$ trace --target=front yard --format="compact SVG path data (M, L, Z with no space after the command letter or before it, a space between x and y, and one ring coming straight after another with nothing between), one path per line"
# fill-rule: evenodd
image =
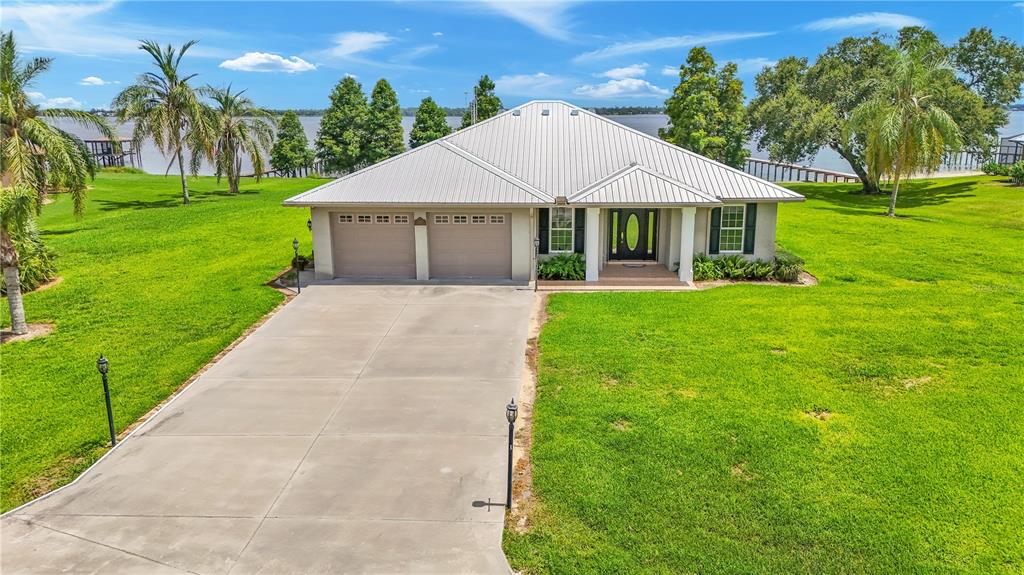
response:
M532 450L533 486L528 533L506 530L505 548L513 567L532 573L1021 573L1024 566L1024 191L984 177L913 182L902 196L898 219L881 218L886 199L851 195L845 185L798 185L809 201L780 209L779 243L802 257L821 284L812 288L742 285L688 293L611 293L554 295L540 340L540 376Z
M293 237L302 241L302 253L310 253L307 211L281 208L282 199L320 183L314 180L266 179L259 183L244 180L241 194L229 196L214 178L190 179L194 205L182 208L177 177L101 173L94 181L84 218L74 219L68 196L57 196L55 203L44 208L40 224L45 242L56 250L61 284L25 296L28 322L53 322L57 329L47 337L3 345L0 397L2 408L2 487L0 503L5 511L70 480L104 452L107 436L102 386L94 363L101 352L109 358L112 397L116 424L120 431L158 404L236 337L284 298L264 283L291 263ZM0 319L5 326L10 324L7 303L4 299Z

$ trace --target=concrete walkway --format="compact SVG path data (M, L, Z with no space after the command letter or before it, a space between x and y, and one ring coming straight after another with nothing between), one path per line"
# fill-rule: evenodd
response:
M7 573L340 573L508 573L501 549L507 425L503 408L520 384L533 292L509 287L311 285L72 486L2 519L2 572Z

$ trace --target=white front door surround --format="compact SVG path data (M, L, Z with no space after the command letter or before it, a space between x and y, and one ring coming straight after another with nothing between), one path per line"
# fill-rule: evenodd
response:
M675 263L677 254L679 263L679 279L683 282L691 282L695 239L696 207L687 206L665 211L665 215L670 215L668 228L671 240L669 256L665 260L665 264L670 270ZM586 237L584 249L586 264L586 281L595 282L599 280L601 264L608 247L601 242L601 208L588 208L586 210Z

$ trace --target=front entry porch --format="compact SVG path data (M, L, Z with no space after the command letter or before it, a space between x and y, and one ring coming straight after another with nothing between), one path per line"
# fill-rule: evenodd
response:
M630 206L605 208L585 207L586 229L584 252L586 263L586 283L600 282L605 285L635 285L639 284L658 285L688 283L692 282L692 262L695 249L695 231L697 227L697 208L693 206L671 207Z

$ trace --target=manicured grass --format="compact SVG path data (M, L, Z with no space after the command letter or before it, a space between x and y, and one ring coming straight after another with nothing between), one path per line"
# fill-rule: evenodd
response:
M67 481L102 454L108 441L102 387L94 363L101 352L109 358L112 400L117 428L122 430L169 395L206 362L284 298L281 294L263 284L290 264L293 237L303 242L302 253L311 251L306 210L282 208L282 199L320 183L315 180L269 179L245 182L239 196L230 195L212 178L191 179L193 205L182 207L177 177L103 173L95 181L83 219L73 217L69 198L60 196L43 210L41 225L46 242L56 250L62 283L47 290L28 294L25 301L28 321L56 323L56 331L45 338L3 345L0 396L2 407L2 508L6 510ZM0 317L9 326L9 315L5 299Z
M851 195L847 185L793 185L808 197L807 203L781 207L778 240L784 248L804 257L821 284L812 288L735 286L694 293L612 293L552 295L540 343L540 378L534 431L532 531L524 535L506 531L505 547L514 568L536 573L1024 573L1024 191L985 177L913 182L900 198L899 219L882 218L886 198Z

